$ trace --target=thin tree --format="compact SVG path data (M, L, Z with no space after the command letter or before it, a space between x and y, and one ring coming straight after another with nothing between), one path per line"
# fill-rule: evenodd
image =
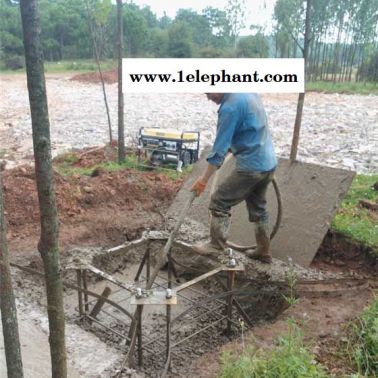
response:
M123 42L123 11L122 0L117 0L117 28L118 62L118 160L119 164L125 161L125 151L124 128L124 99L122 89L122 84L123 80L122 73Z
M0 304L2 323L5 351L8 378L23 378L23 370L20 345L18 327L16 305L12 285L8 250L6 236L6 226L4 214L3 186L2 179L2 171L3 167L0 162Z
M51 152L50 129L44 72L42 48L40 36L40 24L37 0L21 0L20 4L25 54L26 70L31 116L36 180L39 203L41 233L38 248L42 258L44 267L47 298L47 308L49 323L49 336L52 371L52 377L67 378L65 338L65 322L63 300L63 292L58 241L59 228L56 202L54 188Z
M305 96L305 92L299 94L298 99L296 116L292 141L290 156L290 160L292 163L296 160L298 148L300 132L303 110ZM305 26L304 42L303 55L305 62L305 69L306 71L306 66L308 54L309 45L310 41L310 32L311 0L307 0Z
M231 31L234 42L234 50L236 50L237 43L237 39L241 30L245 27L246 9L246 0L228 0L226 7L226 13L228 21L231 26Z
M95 28L93 18L88 0L85 1L88 20L89 28L92 40L95 58L96 63L98 70L102 87L103 96L106 110L108 124L109 138L109 144L111 147L113 138L112 135L112 127L111 123L110 112L107 97L104 78L101 67L100 59L100 55L97 41L96 36Z

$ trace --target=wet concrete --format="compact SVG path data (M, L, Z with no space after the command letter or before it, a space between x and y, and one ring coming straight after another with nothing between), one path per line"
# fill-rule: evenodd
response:
M24 374L25 378L34 378L38 377L42 378L51 376L51 372L50 351L48 339L48 334L44 332L36 325L31 316L28 315L19 311L18 316L18 324ZM7 377L7 371L2 330L0 326L0 377ZM79 371L73 367L69 360L68 367L68 374L70 378L79 378L80 376Z
M283 206L283 214L281 226L272 243L272 250L273 256L284 261L289 257L296 263L306 267L310 265L328 229L336 210L351 184L354 176L354 172L312 164L296 162L292 164L286 159L280 159L278 168L276 172L276 180L280 189ZM227 176L235 162L232 156L224 164L214 177L201 197L197 198L193 204L188 214L180 236L192 242L208 236L208 206L211 191ZM232 214L232 223L230 231L230 240L236 243L246 245L255 244L253 226L248 220L245 204L243 203L234 208ZM189 196L189 190L193 182L206 168L205 152L200 160L194 167L192 173L185 183L168 211L168 218L173 225ZM272 185L268 191L268 207L271 218L271 224L275 222L277 214L277 201Z
M215 275L200 281L180 291L177 296L177 303L169 308L172 319L171 330L172 360L172 370L168 373L167 377L187 377L192 363L197 357L219 346L240 335L241 330L239 321L240 315L234 307L232 314L231 334L226 336L226 324L225 313L227 296L226 292L227 279L226 272L218 272L215 280ZM287 307L283 294L287 291L280 283L252 282L244 279L243 272L237 272L235 279L235 288L239 290L234 294L253 323L263 320L272 320ZM166 361L166 305L144 305L142 317L142 337L145 348L143 354L143 366L138 367L138 373L143 373L147 377L159 377ZM125 248L114 249L95 255L93 262L98 268L103 269L119 281L128 284L133 283L142 255L141 251L148 245L153 262L156 255L165 243L165 239L153 240L146 244L134 244L132 249ZM102 341L126 353L125 340L119 336L128 334L130 320L121 315L117 309L105 304L97 318L107 329L95 323L82 322L82 326L87 330L94 333ZM90 273L88 285L90 290L100 294L106 285L113 290L109 297L133 314L136 308L131 295L110 282L97 279ZM180 276L180 283L173 279L172 288L174 289L192 278L200 275L198 263L195 271L184 269L178 262L176 268ZM161 270L156 280L154 289L160 290L167 287L168 276L166 270ZM181 262L191 254L181 249L176 244L172 251L173 256ZM70 304L71 314L77 305L76 295L72 292ZM145 268L142 273L142 280L136 286L145 287ZM200 269L211 270L213 266L201 264ZM266 278L266 273L257 270L256 276ZM96 300L90 302L91 309ZM134 361L138 362L137 352ZM109 328L116 332L109 332ZM152 231L156 238L157 233Z

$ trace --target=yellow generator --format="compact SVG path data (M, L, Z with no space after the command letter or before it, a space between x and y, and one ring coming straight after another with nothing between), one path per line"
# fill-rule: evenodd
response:
M164 164L176 164L178 170L197 161L199 157L199 153L200 133L197 131L185 131L181 132L173 129L147 128L142 127L139 131L138 146L140 152L144 151L152 166L160 166Z

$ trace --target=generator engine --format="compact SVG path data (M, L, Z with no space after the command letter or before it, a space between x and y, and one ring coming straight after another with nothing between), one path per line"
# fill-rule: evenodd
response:
M145 153L149 161L152 166L158 166L171 163L176 165L178 170L197 161L199 157L199 151L200 133L196 131L185 131L181 132L173 129L147 128L141 128L139 131L139 143L138 147L140 151Z

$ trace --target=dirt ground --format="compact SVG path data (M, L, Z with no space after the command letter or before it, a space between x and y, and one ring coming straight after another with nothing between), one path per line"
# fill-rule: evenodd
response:
M152 172L142 172L131 169L127 169L111 172L99 169L91 176L63 176L56 172L54 176L60 226L60 244L62 249L75 245L86 245L111 247L136 238L146 229L161 229L164 219L165 212L182 183L182 179L172 180L165 175ZM26 165L5 171L4 179L5 216L7 221L9 246L12 253L21 254L36 249L39 236L39 216L34 167ZM74 166L79 167L85 167L92 166L104 160L104 148L91 153L83 155Z
M111 247L136 238L147 228L154 230L164 228L166 211L183 183L182 179L172 180L162 173L136 171L132 169L125 169L112 172L100 169L90 176L62 176L56 171L54 175L60 225L60 242L62 255L73 246ZM246 340L253 340L258 347L271 348L274 344L274 338L287 329L287 319L292 316L302 325L307 340L311 345L317 361L324 363L330 372L339 377L350 372L350 368L343 359L339 359L336 352L339 348L345 325L351 320L361 313L362 308L373 298L373 292L377 290L377 270L358 247L352 249L339 243L335 250L335 244L326 242L313 264L314 268L326 271L342 272L351 276L368 278L370 282L369 289L356 293L344 293L337 296L324 295L316 298L301 297L298 303L281 314L277 320L267 323L257 323L246 336ZM8 242L12 261L40 268L42 264L37 252L37 246L39 235L39 218L34 169L31 165L22 165L4 172L5 215L8 228ZM219 370L219 362L220 352L227 350L238 352L242 347L241 340L237 339L193 361L191 368L185 372L187 377L216 377ZM78 151L79 160L75 164L76 168L90 167L104 160L106 153L104 149L99 149L89 154L87 150ZM91 83L97 80L93 76L84 74L78 77L81 83ZM113 84L116 80L115 72L106 74L106 81ZM8 134L3 134L1 141L12 142ZM29 317L29 310L24 305L23 316ZM17 284L22 291L22 279ZM24 156L24 160L30 160L31 156ZM31 151L26 145L25 151ZM80 342L76 338L73 343Z
M81 74L73 75L72 80L73 80L81 82L93 83L97 83L101 81L101 77L100 77L99 73L85 73ZM118 82L118 74L117 70L110 70L112 71L107 71L102 73L103 78L104 82L108 84L112 84Z
M147 228L161 230L164 226L164 214L182 184L182 180L173 180L161 173L136 171L132 169L126 169L113 172L98 169L90 176L63 176L56 172L55 181L60 223L60 241L62 254L74 246L111 247L136 238ZM287 330L287 319L291 317L297 320L302 327L317 360L325 364L331 373L337 376L350 372L350 367L336 357L345 324L360 314L362 308L370 301L377 286L376 273L358 248L347 247L338 241L335 256L330 253L331 245L336 246L330 235L312 266L325 271L341 272L372 279L370 290L351 294L347 292L336 296L323 295L313 298L302 297L296 305L283 312L276 321L257 323L246 336L246 340L253 341L258 347L271 348L276 337ZM6 217L8 225L8 239L13 261L41 269L41 261L36 251L36 247L39 235L39 220L34 169L28 165L5 171L4 184ZM186 367L182 373L179 367L174 368L178 376L197 377L216 377L220 366L219 361L222 351L241 352L242 346L239 338L228 344L224 338L225 345L214 344L215 350L205 354L197 359L183 357L182 366ZM98 149L92 152L85 151L77 152L78 160L73 166L80 167L91 167L105 160L106 149Z

